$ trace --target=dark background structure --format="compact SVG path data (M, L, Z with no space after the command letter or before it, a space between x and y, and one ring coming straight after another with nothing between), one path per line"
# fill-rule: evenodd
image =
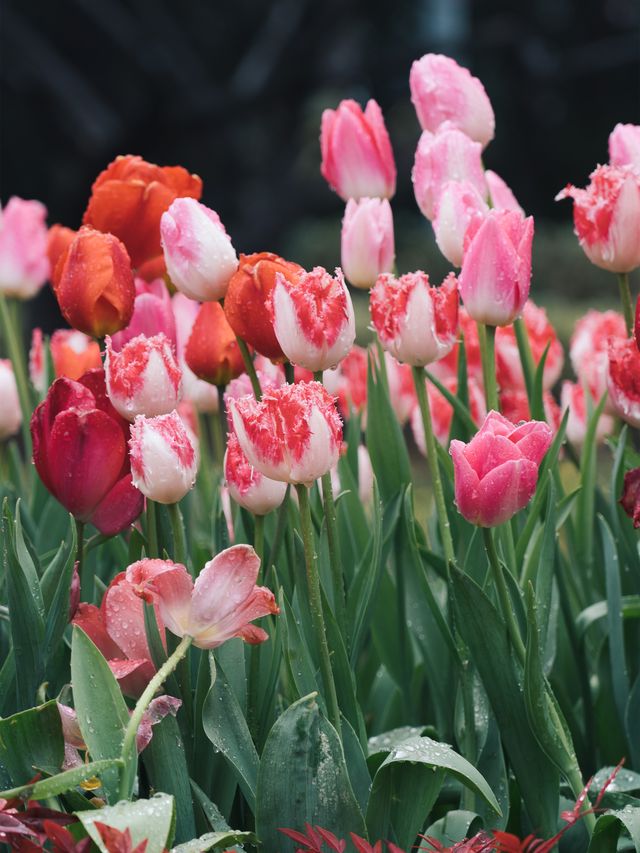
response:
M409 97L408 76L412 61L428 51L451 54L483 80L496 112L496 137L485 153L485 163L507 179L526 211L535 215L538 235L534 269L541 293L597 294L608 278L585 261L571 233L570 204L554 204L553 197L568 180L583 186L596 163L607 161L607 136L617 121L640 123L640 4L635 0L402 0L270 0L56 0L2 0L0 191L3 202L13 194L44 201L51 220L78 227L94 177L119 153L135 153L160 164L180 163L204 178L204 202L219 212L239 251L274 250L307 264L335 265L339 258L339 226L344 206L320 178L318 136L321 110L351 96L363 103L375 96L384 110L398 165L398 192L393 202L399 267L444 271L444 263L433 247L432 232L415 207L410 174L419 128Z

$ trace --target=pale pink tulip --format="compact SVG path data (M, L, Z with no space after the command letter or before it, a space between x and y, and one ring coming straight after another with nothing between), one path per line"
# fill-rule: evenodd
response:
M437 244L444 257L455 266L460 267L462 263L465 235L471 220L476 218L483 219L487 214L489 209L487 204L473 184L468 181L450 181L443 186L435 205L435 216L432 223Z
M518 202L510 187L507 184L498 174L491 170L485 170L485 178L488 186L492 207L498 210L508 210L515 211L524 216L524 211Z
M129 442L132 478L135 486L148 498L164 504L174 503L182 499L194 485L199 461L197 447L177 411L153 418L137 416L131 428L131 438Z
M238 504L256 515L265 515L280 505L284 498L287 487L285 483L267 478L251 465L241 448L235 433L231 433L228 437L223 466L225 479L230 495Z
M341 245L341 256L342 268L347 279L353 286L364 289L372 287L379 274L393 270L395 255L392 209L387 199L371 198L363 198L358 201L351 199L347 202L342 226Z
M640 125L618 123L610 134L608 143L609 151L610 164L614 166L628 166L640 172Z
M50 269L47 251L48 230L46 224L47 209L40 202L22 199L15 196L10 198L4 209L0 209L0 293L23 300L30 299L38 292L49 276Z
M19 431L22 421L22 417L16 381L11 361L7 359L0 359L0 442L14 435Z
M161 333L165 335L175 348L177 342L176 335L176 326L170 294L163 280L158 278L150 283L141 278L134 278L136 294L132 319L127 327L111 336L111 340L114 351L119 351L131 340L140 335L151 337Z

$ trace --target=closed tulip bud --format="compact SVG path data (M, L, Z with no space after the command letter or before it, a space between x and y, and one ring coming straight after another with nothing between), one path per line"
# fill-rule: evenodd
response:
M438 360L450 352L455 342L458 324L458 301L457 280L451 273L440 287L430 287L428 275L420 271L397 278L387 274L380 276L370 295L370 311L373 324L383 347L400 362L405 362L413 366L422 366Z
M453 439L449 451L453 459L455 500L458 510L468 522L483 527L494 527L507 521L528 504L536 488L539 466L552 441L553 433L546 423L531 421L516 426L497 412L490 411L478 433L467 443Z
M63 329L54 331L51 337L50 346L55 375L57 377L65 376L71 379L78 380L89 370L101 368L102 364L99 343L80 331Z
M194 485L199 462L197 449L193 440L176 410L171 413L152 418L137 416L131 428L131 438L129 444L132 476L134 484L149 499L165 504L175 503L182 499Z
M627 337L625 321L621 313L610 310L605 312L590 310L577 321L570 342L569 355L574 372L582 384L588 387L592 396L597 404L607 389L608 357L609 341L615 338L624 341Z
M163 333L175 348L177 343L176 326L170 294L163 280L158 278L150 283L138 277L134 281L136 293L132 317L127 327L111 336L112 347L116 351L120 351L130 340L141 335L151 337Z
M491 170L485 170L485 178L489 191L492 207L498 210L508 210L515 211L524 216L524 211L516 199L511 189L506 183L498 174Z
M217 213L192 198L177 198L162 216L160 225L162 244L168 274L176 288L190 298L201 301L216 301L224 298L231 278L238 266L238 259L229 237Z
M224 310L229 324L235 333L261 354L272 360L282 361L286 360L275 334L272 322L265 306L267 300L275 285L278 272L290 282L304 269L297 264L288 261L272 253L262 252L250 255L241 255L238 269L231 279L224 304Z
M336 110L326 109L322 115L320 144L322 157L321 174L344 201L366 197L390 198L395 194L396 170L393 153L381 110L376 100L369 100L363 113L359 104L352 100L342 100Z
M225 480L231 497L241 506L256 515L265 515L280 505L285 497L287 485L283 482L267 478L251 465L242 450L234 432L228 436L227 447L223 464Z
M583 384L566 381L562 383L561 396L561 408L564 413L568 408L569 414L566 429L566 435L568 439L575 447L579 448L583 445L586 435L588 425L589 413L585 391ZM613 432L615 422L612 416L602 413L600 417L596 428L596 441L602 442L605 437ZM591 410L595 409L597 402L591 398Z
M481 161L482 146L457 129L444 129L434 135L425 130L421 136L416 151L412 177L416 201L423 215L430 220L434 218L437 201L445 185L451 181L471 183L483 200L487 198L487 188Z
M460 130L472 139L482 144L483 149L493 138L495 127L493 108L481 81L450 57L437 54L427 54L420 59L413 62L410 74L411 97L422 129L435 133L445 123Z
M22 417L16 382L11 361L7 359L0 359L0 442L14 435L19 431L22 421Z
M379 274L393 270L395 254L392 210L387 199L363 198L358 201L350 199L347 203L342 225L341 250L342 268L347 279L355 287L367 289L373 286Z
M301 382L269 391L259 403L252 396L229 401L229 412L241 447L251 464L266 477L288 483L309 485L329 471L337 462L342 442L342 425L333 399L319 382Z
M633 338L628 339L612 339L609 343L608 354L609 358L608 365L607 383L609 394L609 398L616 413L627 423L636 428L640 427L640 354Z
M622 167L627 166L631 167L637 171L640 171L640 126L631 124L624 124L618 123L610 135L608 144L610 163L613 166L617 166Z
M640 468L635 468L625 472L623 492L619 502L627 515L632 519L634 528L640 528Z
M573 198L574 233L578 236L580 245L590 261L597 266L618 273L630 272L640 265L640 172L634 172L630 167L597 166L590 176L590 184L585 190L569 185L556 196L556 200Z
M488 206L474 185L467 181L462 182L450 181L444 185L436 202L433 226L436 242L441 252L448 261L455 266L460 267L462 263L465 235L472 219L485 217L489 210Z
M70 228L59 224L54 224L48 229L47 238L47 255L49 263L51 281L55 279L55 271L59 260L64 254L75 237L77 232Z
M162 333L150 338L139 336L127 343L120 352L115 352L112 347L111 339L107 336L105 368L107 391L112 404L122 417L132 422L139 414L151 417L169 413L176 408L181 397L181 372L176 362L172 346Z
M316 267L310 272L303 271L290 280L280 274L276 275L276 282L266 304L279 345L289 361L310 371L318 371L334 368L349 352L355 340L355 316L352 302L339 267L333 278L323 267Z
M475 321L494 326L506 326L513 322L522 312L529 293L531 273L531 252L534 226L532 217L524 218L518 213L511 211L491 211L481 223L474 220L467 231L462 268L459 279L460 291L467 312Z
M50 269L47 253L47 244L46 207L37 201L26 200L13 196L0 212L0 294L23 300L32 298L40 289L47 279Z
M219 303L206 302L200 306L185 351L185 362L197 377L215 385L225 385L233 378L240 375L245 369L243 359L233 331L229 325L222 307Z
M535 305L534 301L528 300L523 308L523 319L536 369L548 345L544 367L542 385L544 390L550 389L557 381L562 371L564 356L562 345L558 339L555 330L549 321L545 310ZM495 357L498 387L504 390L525 390L525 382L515 332L512 325L497 328L495 339Z
M55 293L63 316L72 327L98 338L114 333L128 325L133 314L135 290L129 257L123 244L113 236L83 226L57 263L53 283Z

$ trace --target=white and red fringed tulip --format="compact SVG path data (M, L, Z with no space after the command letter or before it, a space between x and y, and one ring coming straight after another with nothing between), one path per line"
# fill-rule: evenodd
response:
M640 126L631 124L624 124L618 123L610 134L608 143L610 163L613 166L628 166L640 172Z
M178 637L191 636L194 646L205 649L215 648L235 636L253 644L265 641L269 637L263 629L250 624L255 619L279 612L273 593L265 587L255 586L261 561L253 548L247 545L235 545L221 552L205 565L194 583L184 565L156 559L144 559L129 566L126 571L127 580L133 585L137 595L157 606L166 628Z
M613 339L625 340L627 336L625 321L622 314L612 310L604 311L590 310L577 321L570 342L569 354L573 369L581 384L586 385L597 404L607 389L608 357L609 342Z
M427 130L422 133L416 151L412 175L415 196L418 206L425 217L430 220L434 218L437 202L441 192L449 181L468 182L477 190L482 199L487 198L487 187L481 161L482 146L457 129L443 129L434 135Z
M151 337L161 333L176 347L176 326L171 297L163 279L158 279L148 282L138 276L134 281L136 294L134 303L133 315L127 327L111 336L112 347L115 351L119 351L131 340L140 335Z
M11 361L7 359L0 359L0 442L16 434L20 428L22 421L22 416L15 377Z
M168 414L152 418L137 416L131 428L131 437L129 443L132 478L135 486L149 499L165 504L175 503L182 499L194 485L199 461L196 443L176 410Z
M412 63L410 75L411 97L422 129L435 133L444 124L457 128L484 147L494 138L495 120L492 105L481 81L450 57L438 54L427 54Z
M492 207L498 210L512 210L524 215L524 211L518 202L510 187L507 184L498 174L491 170L485 170L485 178L489 191Z
M580 449L585 440L588 424L588 415L587 400L585 396L585 386L565 380L562 384L561 395L561 409L563 413L568 409L569 413L566 429L566 436L573 445ZM595 437L597 442L603 441L604 437L612 433L615 425L614 418L610 415L602 413L598 421ZM592 400L592 410L596 407L598 401Z
M470 223L465 240L465 249L459 281L460 291L467 312L475 321L494 326L507 326L521 314L529 294L531 271L531 254L534 226L532 217L525 218L515 211L492 211L480 222L474 220Z
M237 436L232 432L228 437L227 446L223 466L224 474L230 496L238 504L256 515L265 515L280 505L285 497L287 485L283 482L270 479L261 474L248 460L241 448Z
M544 366L542 385L544 390L551 389L561 375L564 359L563 349L555 330L549 321L545 310L535 304L531 299L525 303L522 315L528 338L535 367L537 367L548 344L548 349ZM495 358L498 387L503 390L525 390L525 382L515 332L512 325L497 328L495 339Z
M353 286L364 289L372 287L380 273L389 272L393 269L395 254L393 219L391 207L387 199L371 198L363 198L358 201L350 199L347 203L342 224L341 245L341 258L342 268L347 279Z
M269 391L260 402L249 396L236 400L229 400L229 410L240 445L251 464L266 477L288 483L309 485L329 471L337 462L342 443L342 425L333 399L319 382L301 382Z
M627 423L636 428L640 428L640 352L633 337L628 339L611 339L608 348L608 369L607 382L609 394L609 399L616 413Z
M334 278L322 267L316 267L310 272L302 272L290 280L277 272L275 285L267 300L266 305L279 344L286 357L294 364L312 371L316 371L334 368L349 352L355 340L355 319L353 305L341 269L336 269Z
M443 186L435 206L435 216L432 223L437 245L446 259L455 266L460 267L462 263L465 235L471 220L477 218L482 219L487 215L489 208L486 202L473 184L468 181L450 181Z
M37 201L15 197L10 198L4 209L0 209L0 294L24 300L32 298L40 289L47 279L50 269L47 252L48 230L45 222L47 213L46 207Z
M591 173L589 187L582 189L569 185L556 196L556 200L573 198L574 233L578 236L580 245L590 261L597 266L618 273L630 272L640 265L640 174L630 167L599 166Z
M172 345L163 333L149 338L141 335L128 342L120 352L114 352L109 335L106 339L105 373L108 396L113 406L120 415L130 421L140 414L150 417L169 413L176 408L181 398L181 371L177 364Z
M370 311L373 324L383 348L399 361L415 366L423 366L442 358L450 352L456 340L458 324L458 293L456 276L449 274L440 287L431 287L427 273L419 271L396 278L388 274L380 276L370 295Z
M344 201L366 197L390 198L395 194L396 170L393 152L380 107L375 100L369 100L364 111L356 101L343 99L336 110L326 109L322 114L320 143L322 159L321 174Z
M162 215L160 222L161 241L168 274L176 288L190 298L201 301L216 301L224 298L231 278L238 267L238 259L230 239L217 213L192 198L177 198Z

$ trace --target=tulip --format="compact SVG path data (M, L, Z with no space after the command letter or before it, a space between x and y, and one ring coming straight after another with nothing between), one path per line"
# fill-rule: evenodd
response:
M607 384L609 393L609 398L615 411L623 420L636 428L640 427L640 355L634 339L610 339L608 353L609 360L608 365Z
M489 191L491 202L493 208L499 210L515 211L524 216L524 211L518 202L509 186L506 183L498 174L490 170L485 170L485 178Z
M505 522L527 505L536 488L539 466L552 441L553 433L546 423L531 421L516 426L497 412L490 411L479 431L468 444L453 439L449 451L453 459L455 500L459 511L468 522L483 527L493 527Z
M231 379L241 374L245 369L243 359L233 331L229 325L222 307L219 303L209 302L200 305L185 351L185 362L197 377L218 386L226 385Z
M53 280L54 291L64 317L71 326L92 336L100 338L126 327L130 322L134 309L135 290L129 257L123 244L113 236L83 226L57 262Z
M0 442L18 433L22 422L22 416L17 387L12 365L9 359L0 359Z
M69 246L73 241L77 232L70 228L59 224L54 224L48 229L47 238L47 255L49 262L50 276L52 280L55 276L55 271L59 260L64 254Z
M625 340L627 336L624 318L620 313L611 310L603 312L591 310L577 321L570 342L570 358L573 369L581 384L586 384L597 403L607 389L608 349L610 339Z
M515 425L531 420L531 412L527 392L523 389L518 388L501 391L499 397L501 414ZM544 391L542 397L545 420L555 434L560 426L562 418L561 410L550 392Z
M380 107L375 100L369 100L363 113L359 104L352 100L342 100L337 110L325 109L322 115L320 144L322 157L321 174L344 201L366 197L391 198L395 193L396 169L391 145Z
M257 351L268 358L279 361L286 360L275 334L271 320L265 308L266 301L275 285L276 277L278 273L291 282L303 268L272 253L263 252L250 255L241 255L238 269L231 279L225 300L224 309L229 324L235 333Z
M134 586L137 595L156 604L166 627L178 637L191 636L194 646L205 649L212 649L237 636L252 644L261 643L269 638L264 630L249 623L258 618L279 612L273 593L265 587L255 586L261 561L253 548L247 545L236 545L221 552L205 565L194 583L187 570L183 565L161 560L142 560L129 566L126 571L127 580Z
M178 360L183 376L183 400L191 402L197 411L206 413L217 412L219 408L218 392L216 387L196 376L186 363L185 356L186 349L200 305L179 292L171 299L176 328L176 345Z
M160 167L145 161L139 156L126 155L117 157L98 177L93 185L91 197L82 223L103 232L111 233L122 241L126 247L134 267L138 268L162 255L160 235L160 218L177 197L201 198L202 182L198 176L189 174L183 167ZM154 279L162 270L155 270Z
M333 399L319 382L302 382L294 385L287 385L269 392L258 402L252 396L229 401L229 412L241 447L251 464L267 477L288 483L309 485L326 473L337 463L342 441L342 426Z
M10 198L3 211L0 207L0 294L24 300L32 298L40 289L48 277L50 268L47 256L47 245L46 208L39 201L25 200L15 196Z
M387 199L363 198L358 201L351 199L347 202L342 226L341 245L341 254L342 268L347 279L355 287L367 289L373 286L379 274L393 271L395 253L392 210Z
M409 419L417 404L417 399L412 370L409 364L401 364L387 352L384 353L385 364L389 389L389 397L391 405L400 424L404 425Z
M265 515L280 505L284 499L287 487L284 482L272 480L264 476L250 464L242 450L235 434L231 433L228 438L226 451L223 465L225 480L231 497L241 506L256 515Z
M449 353L455 342L458 323L458 301L457 280L451 273L439 288L430 287L428 275L420 271L396 278L387 274L380 276L370 295L370 312L374 326L384 349L390 352L397 360L415 366L423 366L435 361Z
M343 419L348 419L354 411L366 417L367 387L368 354L366 349L354 345L350 352L340 363L336 369L325 373L323 380L328 392L338 398L338 406Z
M623 493L619 501L625 512L632 520L634 528L640 527L640 468L635 468L626 472L624 478L624 482Z
M163 333L149 338L141 335L128 342L119 353L114 351L110 337L106 338L106 349L105 370L108 395L114 407L123 418L132 421L139 415L150 417L169 413L176 408L181 397L181 372L176 362L172 346Z
M460 291L466 310L475 321L493 326L505 326L511 324L522 312L529 293L531 273L531 251L534 226L531 216L525 219L518 213L511 211L491 211L482 222L472 221L466 235L464 256L459 281Z
M177 198L162 216L160 224L162 246L168 274L176 288L190 298L201 301L216 301L224 298L231 277L238 268L238 259L229 237L217 213L192 198Z
M32 331L31 342L28 360L28 370L30 380L33 386L40 395L44 394L47 385L45 371L45 360L42 330L36 326Z
M442 446L447 447L453 417L453 406L435 386L428 382L426 384L433 429L435 437ZM468 387L469 407L472 419L476 424L485 419L486 409L483 390L474 379L468 379ZM423 421L420 410L416 403L411 413L411 428L416 445L423 456L427 456L427 451ZM451 378L442 384L455 396L457 392L457 379Z
M243 373L229 382L225 389L224 396L225 407L228 409L230 400L236 400L248 395L253 395L253 388L250 377L247 373ZM261 369L256 369L256 374L263 393L266 393L285 384L284 374L280 377L270 373L265 374ZM229 423L229 429L233 428L232 423Z
M451 378L457 378L460 347L460 338L464 336L464 343L467 375L478 383L483 388L483 380L480 345L477 325L469 315L464 306L460 306L458 314L459 338L450 352L430 367L431 372L442 381Z
M452 181L471 183L483 200L487 198L487 187L481 161L482 146L457 129L444 129L434 135L427 131L422 132L417 148L412 173L412 178L416 201L424 216L430 220L434 218L438 199L446 184Z
M623 167L628 166L640 172L640 126L631 124L624 124L618 123L610 134L608 143L610 163L613 166Z
M81 332L74 330L59 329L53 332L50 342L50 346L55 375L57 377L65 376L75 380L79 379L89 370L101 368L102 364L99 345L96 341Z
M495 120L492 105L481 81L450 57L437 54L427 54L420 59L413 62L410 74L411 97L422 129L435 133L444 124L457 128L472 139L482 144L483 149L494 138Z
M586 436L589 415L586 402L585 387L579 383L567 381L562 383L561 396L561 408L564 413L568 408L569 414L566 429L566 434L569 441L578 448L583 445ZM603 413L600 417L596 428L596 441L602 442L605 437L613 432L615 422L611 416ZM592 398L590 408L595 409L596 401Z
M131 469L134 483L147 498L165 504L175 503L181 500L194 485L199 462L197 448L185 425L177 412L173 412L153 418L137 416L131 428L130 451Z
M279 344L289 361L310 371L320 371L333 368L348 354L355 340L355 316L352 302L339 267L333 278L323 267L316 267L310 272L302 272L290 280L281 274L276 274L276 284L265 303Z
M78 381L60 377L52 384L45 399L36 409L31 420L34 464L45 486L62 505L81 522L91 522L103 535L114 535L129 526L143 510L143 495L133 486L127 453L128 424L118 414L108 400L103 370L91 370Z
M549 321L545 310L535 305L534 301L528 300L523 308L523 319L529 342L535 367L537 367L548 344L549 347L545 361L542 382L544 391L550 389L560 377L564 360L563 348L557 337L555 330ZM516 338L513 326L505 326L497 329L495 339L495 354L497 379L500 390L525 390L525 382Z
M151 337L163 333L175 348L176 344L176 324L170 294L163 280L158 278L150 283L137 276L134 281L135 289L135 296L133 313L129 323L125 328L111 336L111 341L114 351L118 352L132 339L141 335Z
M433 220L433 226L436 242L440 250L447 260L455 266L460 267L462 262L465 234L472 219L485 217L489 209L485 201L474 185L468 181L450 181L443 186L435 206L435 216Z
M569 185L556 196L556 200L573 198L574 230L579 239L580 245L590 261L597 266L618 273L628 272L640 266L640 172L634 172L630 167L599 166L591 173L589 185L585 190Z

